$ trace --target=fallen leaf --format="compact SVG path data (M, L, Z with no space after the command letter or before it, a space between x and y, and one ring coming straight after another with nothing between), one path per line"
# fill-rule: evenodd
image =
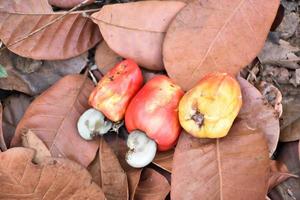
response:
M269 190L270 190L279 184L283 182L289 178L291 177L298 178L298 176L290 173L289 172L286 165L283 163L279 161L272 160L270 170L271 168L271 173L269 179Z
M154 164L163 169L171 173L172 173L172 167L174 151L176 149L171 149L171 150L163 152L157 152L157 153L153 161L153 165Z
M73 8L73 7L78 5L80 3L84 1L85 0L48 0L51 5L61 8ZM92 3L96 0L92 0L88 1L85 5L87 5Z
M291 69L295 69L300 68L300 65L297 63L300 61L300 57L295 54L299 49L299 48L291 46L289 43L283 40L279 40L277 45L273 40L268 39L266 42L264 47L258 56L258 58L262 64L265 64L274 65Z
M121 57L110 49L104 40L97 46L95 54L95 61L98 68L102 74L105 74L111 69L118 63L121 61L122 61L122 57Z
M7 149L7 148L4 137L3 132L2 124L2 120L3 108L1 102L0 105L0 151L6 151Z
M287 39L293 36L297 29L298 24L299 26L300 21L300 17L297 13L293 12L285 12L285 14L283 18L283 20L280 24L276 31L280 33L280 37L284 39Z
M142 170L140 169L133 168L127 164L125 158L127 150L127 148L126 144L124 140L120 138L114 133L110 134L105 134L104 137L106 141L113 150L119 161L119 162L126 173L128 181L129 197L130 200L134 200L134 196L139 182ZM121 128L119 135L123 134L125 130L123 129L125 128Z
M221 0L217 1L211 0L204 1L200 0L193 0L188 3L186 7L179 12L168 28L166 36L163 45L163 58L165 67L169 76L185 90L192 88L198 81L208 73L216 71L229 73L235 75L244 67L252 61L262 48L276 14L279 4L279 0L264 1L258 0Z
M7 147L10 147L10 143L15 133L15 130L19 122L30 104L32 100L32 98L26 95L20 94L15 94L6 98L3 102L3 116L2 125L4 137L5 142Z
M78 162L84 166L88 166L95 156L98 148L97 142L93 141L86 141L80 137L77 128L77 122L80 116L88 107L88 97L93 89L94 87L92 82L82 75L68 75L57 82L51 87L35 99L31 104L17 127L16 132L12 140L11 145L14 146L19 145L21 141L21 135L30 128L46 145L53 157L65 157Z
M34 0L26 0L21 3L17 0L8 1L0 1L0 40L12 51L21 56L38 60L51 60L66 59L77 56L91 48L102 39L98 27L90 20L82 16L82 13L88 13L95 12L92 10L80 11L68 14L61 19L50 25L44 29L42 27L65 14L65 12L60 12L54 13L49 5L45 6L48 0L43 0L38 3ZM32 36L28 36L31 32L41 29L42 30ZM22 4L28 4L31 6L25 6Z
M282 130L293 123L300 118L300 103L299 101L300 95L290 95L288 96L283 96L283 102L282 100L283 108L283 113L281 117L280 126L281 130Z
M92 182L91 177L87 170L75 163L66 159L56 158L51 158L38 165L31 162L34 155L34 150L23 148L12 148L3 153L0 153L0 181L1 185L0 190L0 199L28 200L31 199L42 199L46 200L57 199L79 199L100 200L104 200L105 197L101 189L96 184Z
M101 136L99 143L99 154L97 154L96 158L88 168L93 178L93 181L97 183L102 189L105 195L108 200L127 200L129 197L128 188L127 177L112 149L109 146Z
M243 104L238 116L238 118L243 119L246 123L248 128L254 130L258 129L264 134L267 140L269 149L269 155L272 156L277 146L279 138L280 132L279 120L278 113L274 109L256 88L243 78L239 77L238 80L240 84L242 92Z
M199 139L187 134L183 132L180 137L175 151L172 172L171 195L171 199L176 200L183 199L187 200L198 199L225 199L263 199L266 195L268 187L269 168L268 147L263 135L260 131L256 130L250 129L244 120L237 120L234 124L229 133L226 137L219 139Z
M35 134L35 133L30 130L27 131L27 132L22 135L22 146L28 148L30 148L35 150L35 154L32 161L35 163L42 163L47 157L51 157L51 154L49 150L46 146Z
M121 4L105 5L99 12L92 14L93 21L99 25L101 33L108 46L116 53L125 58L130 58L136 61L139 65L152 70L163 70L162 53L162 45L166 30L169 24L174 17L185 5L185 3L173 1L143 1L141 2L136 2Z
M290 173L295 175L300 176L300 169L299 148L298 150L299 141L295 141L297 142L291 142L283 143L281 147L278 151L278 156L276 160L284 164L287 168ZM271 192L267 195L273 200L293 200L300 199L300 183L299 178L293 178L293 177L286 180L271 190Z
M166 178L157 172L153 169L149 168L145 168L142 173L134 198L136 200L165 200L166 196L169 194L170 190L170 186Z
M300 118L297 119L297 120L292 123L288 126L283 129L280 134L280 141L283 142L287 142L296 141L300 139Z
M8 77L6 78L0 79L0 88L7 90L14 90L19 91L25 93L29 95L35 95L39 94L48 88L58 80L64 76L70 74L76 74L81 72L83 68L87 65L88 59L87 60L88 54L86 53L71 59L56 61L39 61L21 57L11 52L7 51L3 51L0 57L0 64L2 64L8 72Z

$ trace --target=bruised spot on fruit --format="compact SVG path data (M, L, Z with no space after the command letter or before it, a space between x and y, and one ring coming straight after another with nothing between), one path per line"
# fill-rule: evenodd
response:
M199 129L204 123L204 115L197 111L196 112L196 113L191 116L191 118L196 124L197 126L198 124Z

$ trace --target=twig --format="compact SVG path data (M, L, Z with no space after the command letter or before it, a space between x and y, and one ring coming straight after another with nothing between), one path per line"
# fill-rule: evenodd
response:
M27 34L20 39L13 42L0 49L0 51L1 51L7 48L25 40L30 37L41 31L45 29L51 25L58 21L67 15L71 13L81 7L87 4L87 3L92 0L85 0L83 1L65 13L54 19L49 22L43 26L35 30L28 34Z

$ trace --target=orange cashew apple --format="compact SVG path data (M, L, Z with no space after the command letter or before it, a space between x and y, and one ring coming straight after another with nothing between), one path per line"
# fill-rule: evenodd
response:
M179 104L179 118L181 126L190 134L199 138L220 138L226 136L232 125L234 120L238 114L242 104L241 90L238 82L231 76L225 73L212 73L207 75L199 81L197 85L187 92L182 98Z

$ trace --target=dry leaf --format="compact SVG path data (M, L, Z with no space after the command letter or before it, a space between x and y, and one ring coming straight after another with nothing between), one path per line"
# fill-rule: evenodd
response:
M188 3L186 7L180 11L169 27L163 45L163 56L165 67L170 77L185 90L189 89L194 85L206 74L214 71L225 72L236 75L240 70L252 61L262 48L276 14L279 4L279 0L271 0L267 1L255 0L209 0L205 1L201 0L195 0Z
M247 199L251 200L256 199L263 199L266 195L268 187L269 168L268 149L267 144L262 133L257 130L249 129L246 122L242 120L237 120L234 124L227 136L221 139L199 139L185 133L181 134L175 151L172 171L171 198L174 200L186 199L184 200L203 199Z
M17 127L15 135L11 143L14 146L20 144L22 133L30 128L46 145L53 157L65 157L78 162L84 166L88 166L95 156L98 148L97 142L93 141L86 141L80 137L77 128L77 122L80 116L88 107L88 97L93 89L93 83L85 77L81 75L68 75L60 80L55 84L35 99L28 109Z
M98 12L92 15L94 19L92 20L99 25L102 34L105 41L112 50L124 58L130 58L136 61L139 65L152 70L159 70L163 69L162 54L162 45L166 30L169 24L179 10L183 8L185 4L181 2L169 1L144 1L140 2L121 4L106 5Z
M64 159L52 158L38 165L31 162L34 155L34 150L23 148L12 148L3 153L0 153L0 199L27 200L33 200L41 199L45 200L62 199L78 199L101 200L105 199L103 192L96 184L92 182L90 174L81 166L71 161Z
M53 84L58 80L64 76L70 74L75 74L80 73L87 64L88 59L87 58L88 54L86 53L77 57L66 60L56 61L39 61L21 57L11 52L7 51L2 51L0 57L0 64L5 67L8 73L8 78L0 78L0 88L7 90L14 90L22 92L31 95L35 95L39 94L45 90Z
M287 39L293 36L297 29L297 25L298 26L300 22L300 18L299 14L298 14L294 12L285 12L282 23L279 26L276 31L280 33L280 37L284 39Z
M142 173L138 187L137 187L134 199L137 200L165 200L166 196L169 194L170 190L170 186L166 178L157 172L153 169L147 168L145 168Z
M83 12L90 13L93 11L80 11L69 14L37 33L23 40L29 33L39 29L54 20L64 15L64 12L55 13L50 10L51 7L47 9L41 6L43 3L32 0L21 1L16 0L12 0L7 3L7 1L0 1L0 39L13 52L24 57L31 58L38 60L50 60L67 59L82 54L99 42L101 37L98 27L90 20L82 16ZM23 6L23 4L28 4L32 6ZM15 42L21 40L23 41L14 44Z
M271 157L276 149L278 143L280 131L279 121L278 114L272 106L262 95L256 88L243 78L239 77L238 80L240 84L242 92L243 103L242 107L238 116L239 118L244 120L249 128L255 130L257 129L262 131L266 138L268 143L269 149L269 154Z
M300 49L296 47L291 46L289 43L283 40L279 40L278 44L273 41L274 40L268 39L266 42L264 47L258 56L258 58L262 64L265 64L274 65L287 68L294 69L300 68L300 65L297 63L300 61L300 57L295 54L295 52L299 51Z
M7 148L4 137L3 133L2 122L3 108L1 102L0 104L0 151L6 151L7 149Z
M27 147L25 148L30 148L35 150L35 154L33 158L33 162L36 163L42 163L47 157L51 157L51 154L49 150L43 142L37 137L35 133L30 130L29 130L23 135L22 136L22 146Z
M122 167L125 171L127 176L128 181L129 197L130 200L134 200L134 196L139 182L142 170L133 168L126 163L125 156L127 151L127 147L125 142L124 140L120 138L114 133L112 134L108 134L104 135L104 137L106 141L113 150L116 156L117 156ZM123 134L125 130L121 127L119 135Z
M101 136L99 143L99 153L96 157L92 164L89 166L89 170L93 178L93 181L97 183L102 189L105 195L108 200L126 200L129 198L127 178L126 174L122 168L116 156L113 151Z
M285 95L282 102L283 106L283 113L281 117L281 121L280 126L281 130L282 130L300 118L300 102L299 100L300 96L298 95L293 95L293 94L286 97Z
M95 54L95 61L98 68L101 72L103 74L105 74L111 69L118 63L121 61L122 61L122 57L121 57L111 50L108 46L105 41L103 41L97 46Z
M299 151L298 147L299 143L299 141L295 141L297 142L293 142L283 143L281 147L278 152L278 156L277 160L285 165L290 173L295 175L300 176L300 166ZM286 180L271 190L271 191L268 196L273 200L293 200L300 199L300 183L299 178L293 178L293 177Z
M85 0L48 0L51 5L62 8L72 8L80 3L84 1ZM90 0L89 2L85 4L85 5L93 3L96 0Z
M156 76L161 75L165 75L164 71L153 71L145 69L142 69L143 79L144 77L144 83L148 82L150 80Z
M289 172L286 165L283 163L279 161L272 160L271 163L271 173L269 179L269 190L270 190L279 184L283 182L287 179L291 177L298 178L298 176L290 173Z
M300 139L300 118L297 119L297 120L292 123L288 126L283 129L280 134L280 141L283 142L287 142L296 141Z
M11 140L15 134L15 130L19 122L20 121L31 102L32 98L26 95L20 94L15 94L6 98L3 102L3 118L2 125L4 137L6 144L7 147L11 146L10 145Z
M171 149L171 150L163 152L157 152L157 153L153 161L153 165L154 164L163 169L169 172L170 173L172 173L172 165L173 161L174 149Z

